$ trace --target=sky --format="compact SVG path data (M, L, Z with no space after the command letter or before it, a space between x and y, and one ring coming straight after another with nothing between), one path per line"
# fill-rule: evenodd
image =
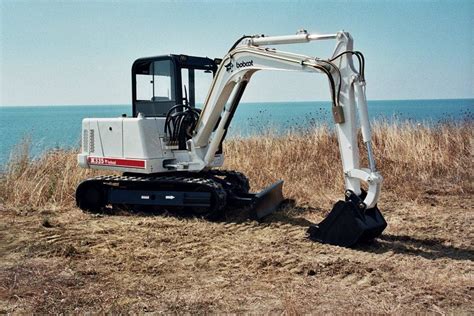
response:
M224 56L235 40L244 34L289 35L302 28L314 33L334 33L341 30L349 31L354 39L355 49L362 51L366 58L367 97L372 100L395 99L438 99L474 97L474 1L247 1L35 1L0 0L0 105L131 104L131 89L130 66L136 58L174 53L216 58ZM261 72L254 75L243 97L244 102L329 100L329 90L326 78L314 74ZM325 58L330 57L335 41L325 41L281 47L283 49Z

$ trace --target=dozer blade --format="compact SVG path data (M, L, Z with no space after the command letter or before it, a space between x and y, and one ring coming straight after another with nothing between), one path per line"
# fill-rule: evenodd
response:
M283 195L282 191L283 181L279 180L258 193L254 195L253 202L253 211L256 218L260 219L276 211L283 200Z
M349 191L349 196L346 201L338 201L325 219L316 225L311 225L308 230L310 239L318 242L347 247L352 247L360 243L369 241L379 236L387 226L386 222L380 211L376 206L370 209L366 209L360 197Z

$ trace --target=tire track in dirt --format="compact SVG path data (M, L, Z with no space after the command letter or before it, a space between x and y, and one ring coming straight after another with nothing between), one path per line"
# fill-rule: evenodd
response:
M10 268L1 270L0 277L6 277L10 288L17 272L21 289L15 288L8 292L10 296L27 291L28 269L35 269L38 281L32 285L53 290L58 281L63 282L60 288L47 294L35 289L38 305L29 305L27 300L21 300L18 306L32 306L33 310L42 311L48 310L67 311L56 303L66 298L67 309L79 304L81 311L88 311L86 301L93 301L111 311L190 311L195 313L220 312L292 311L296 313L310 312L316 308L320 312L362 312L445 311L468 310L474 287L472 276L474 269L469 242L461 232L448 232L473 217L463 211L451 213L452 226L444 227L449 219L441 208L415 205L405 209L401 205L384 210L391 224L378 243L357 249L348 249L314 243L306 238L307 219L320 218L322 212L280 211L261 222L227 219L220 222L208 222L204 220L163 216L87 216L75 209L62 211L50 216L51 227L41 227L41 216L30 215L5 228L11 236L22 236L10 251L19 251L9 256ZM472 234L472 228L464 227L465 231ZM70 244L76 251L67 251ZM74 297L81 297L80 303Z

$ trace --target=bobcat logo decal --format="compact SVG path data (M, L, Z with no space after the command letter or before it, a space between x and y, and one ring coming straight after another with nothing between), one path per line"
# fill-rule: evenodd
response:
M225 65L226 69L227 72L231 72L233 71L233 67L234 67L233 63L230 61L229 63Z

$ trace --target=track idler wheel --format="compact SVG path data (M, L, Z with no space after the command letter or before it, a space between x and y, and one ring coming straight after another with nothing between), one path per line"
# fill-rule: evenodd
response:
M86 181L80 183L76 190L76 203L78 207L84 211L95 213L101 213L106 203L106 193L99 183L90 182L86 180Z
M308 230L309 236L311 240L323 243L347 247L352 247L360 243L368 242L381 235L387 224L385 220L377 206L367 209L361 197L348 190L346 193L346 201L338 201L325 219L316 225L311 225Z

